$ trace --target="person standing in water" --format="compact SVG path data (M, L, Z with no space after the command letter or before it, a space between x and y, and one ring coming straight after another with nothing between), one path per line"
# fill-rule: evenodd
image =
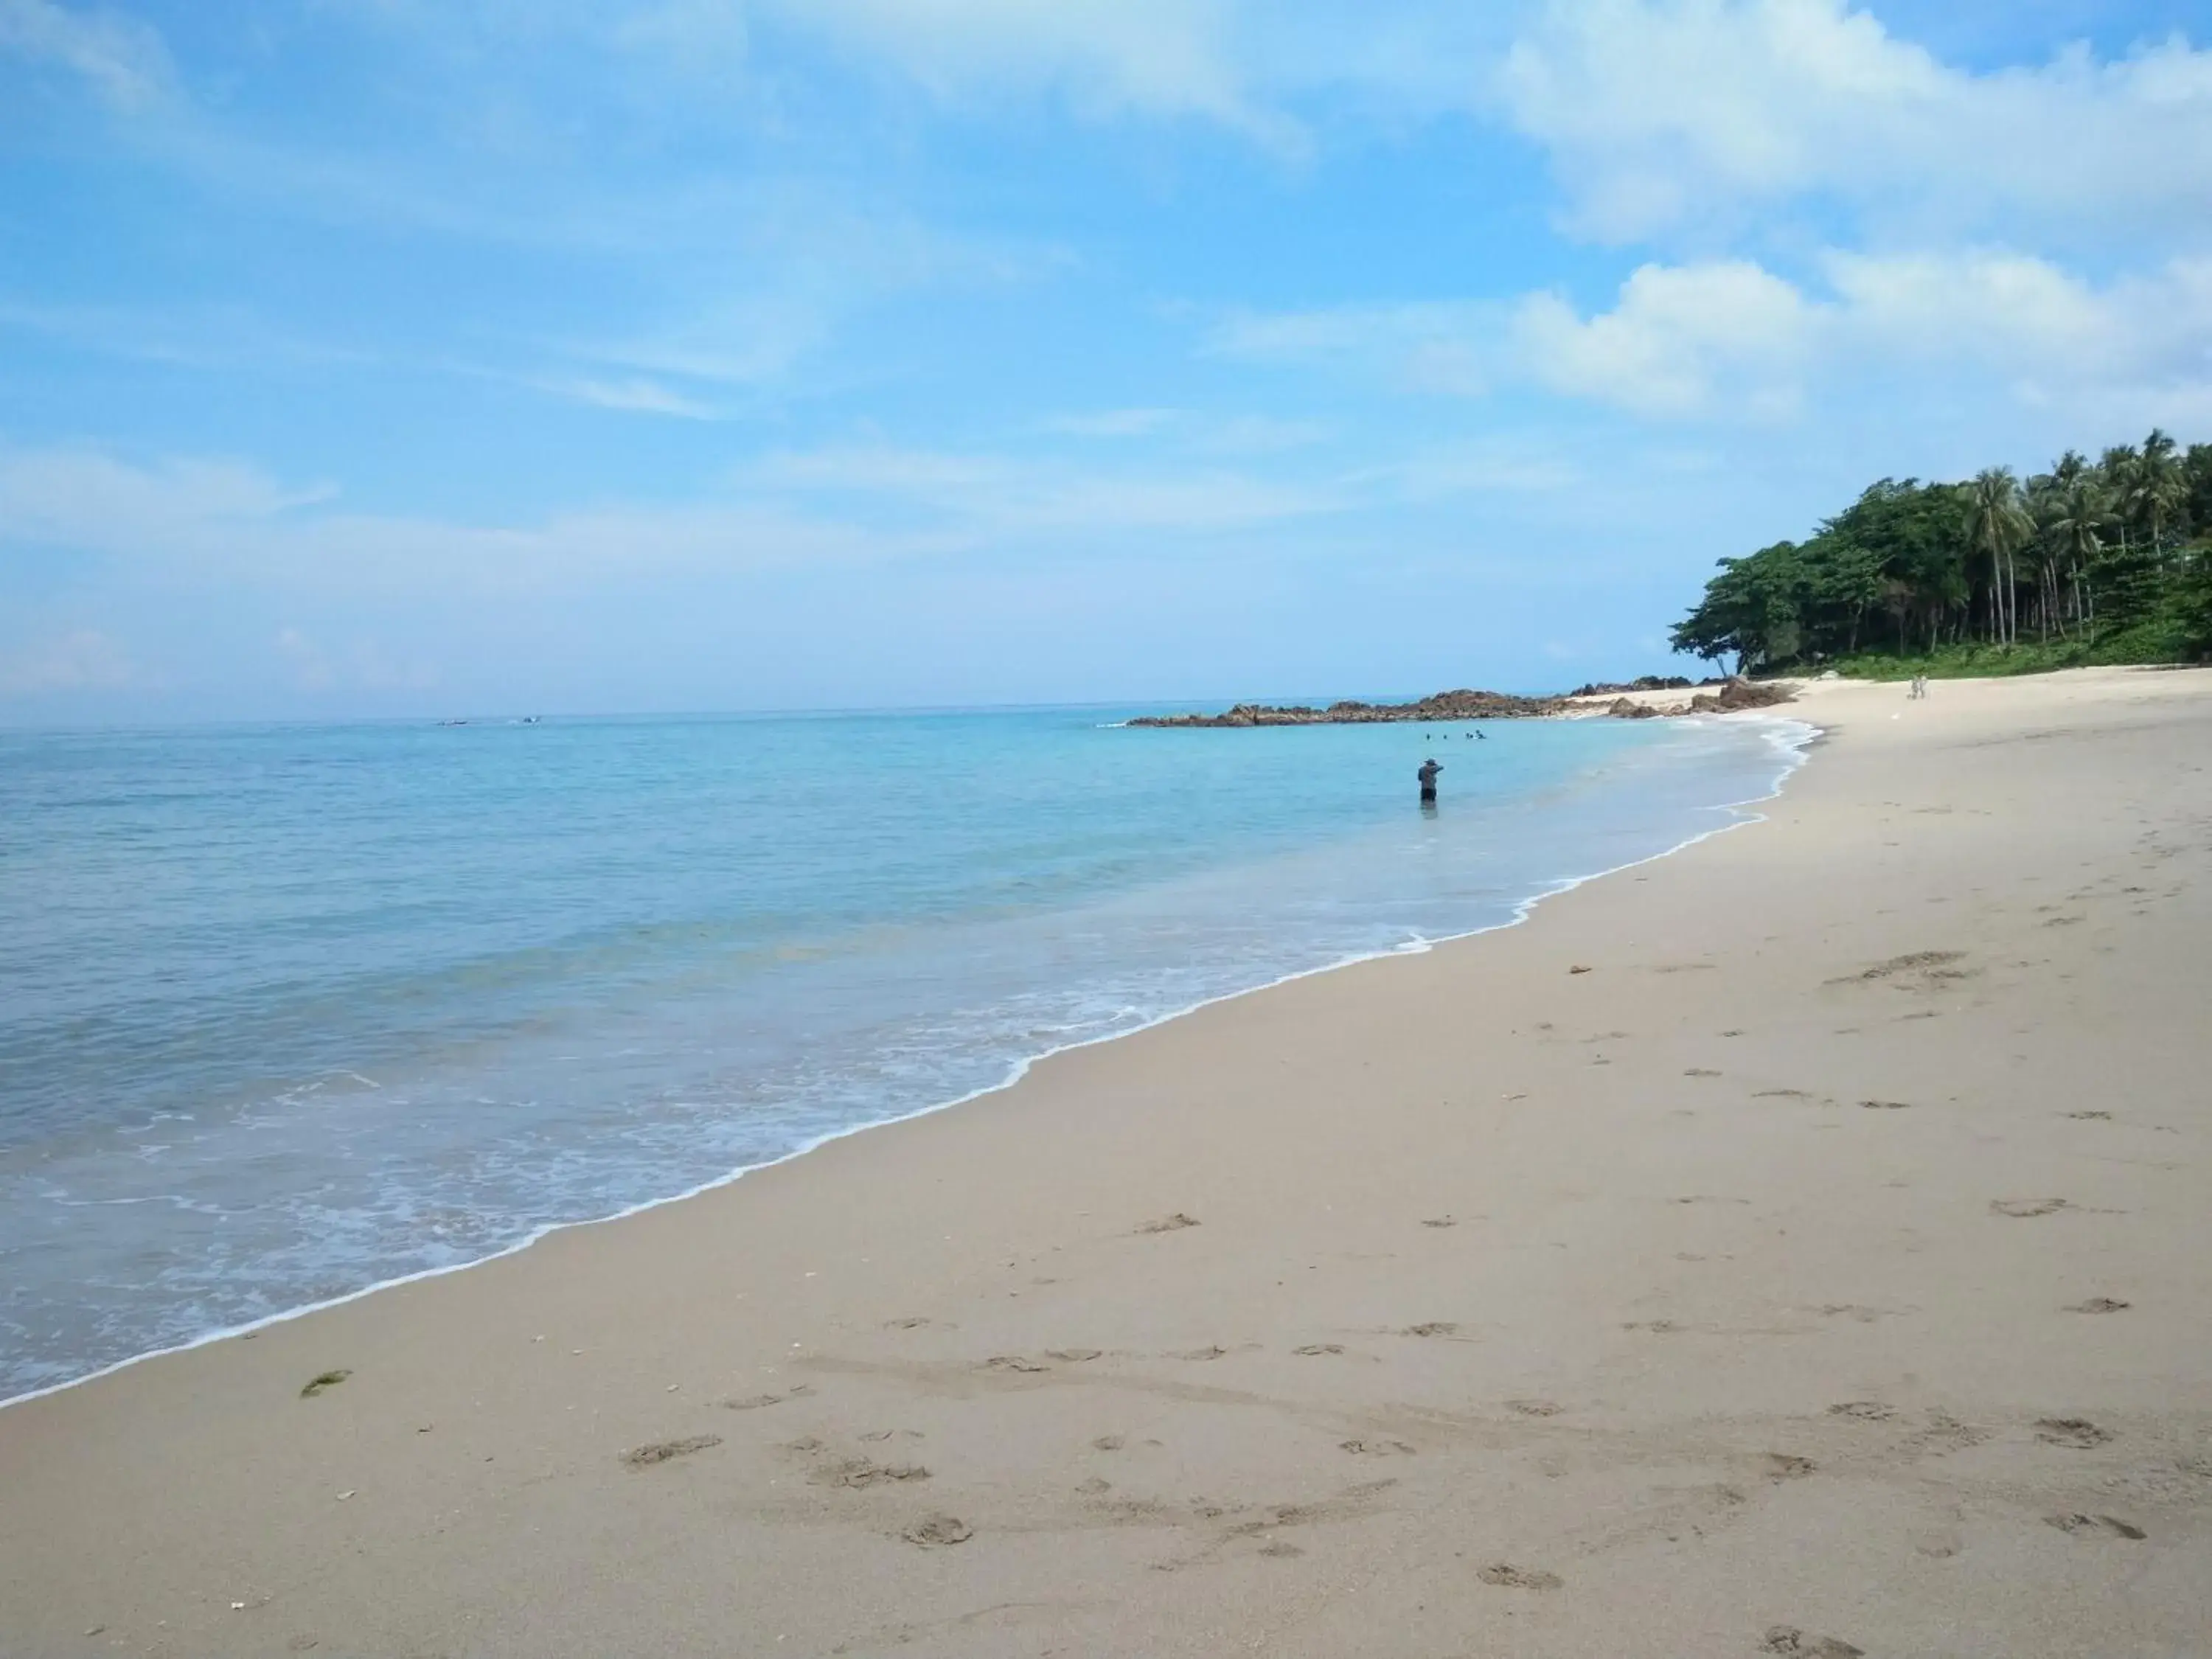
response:
M1437 780L1443 768L1431 757L1417 771L1422 804L1431 805L1436 803L1437 796Z

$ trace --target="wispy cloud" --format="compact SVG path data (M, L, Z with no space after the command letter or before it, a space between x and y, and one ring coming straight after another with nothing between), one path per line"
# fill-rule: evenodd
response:
M1340 511L1347 503L1328 485L1272 479L1223 470L1167 471L1076 466L1059 460L872 446L774 453L742 471L743 481L762 489L830 498L864 497L927 513L991 535L1058 532L1094 535L1139 530L1205 535Z
M165 458L142 464L123 459L106 451L76 446L0 449L0 540L127 555L155 550L214 528L267 523L298 508L329 501L337 493L331 485L286 486L252 464L228 459Z
M1385 375L1391 384L1409 391L1473 395L1489 389L1497 368L1498 337L1506 316L1499 307L1481 301L1409 301L1361 304L1281 312L1241 311L1223 317L1208 331L1200 349L1211 355L1248 361L1322 365Z
M91 629L81 629L15 651L0 651L0 696L28 697L70 692L122 690L141 684L143 677L125 647L108 634Z
M310 338L269 323L243 306L154 304L132 306L47 302L25 298L0 298L0 330L118 359L191 368L307 368L325 369L373 362L375 353L346 343Z
M1258 456L1310 447L1330 437L1336 429L1327 422L1259 414L1220 415L1169 408L1133 408L1057 416L1042 423L1045 432L1109 441L1163 437L1191 452L1219 455Z
M1127 408L1054 416L1045 422L1047 430L1076 436L1106 439L1123 439L1151 435L1176 422L1181 416L1181 411L1164 408Z
M650 379L635 377L617 380L585 379L544 380L532 382L554 395L611 410L704 421L720 419L720 412L713 406Z
M295 625L279 629L274 641L276 652L297 690L315 694L356 690L372 693L422 691L435 689L443 678L434 665L421 660L396 659L373 640L357 640L340 648L328 648Z
M0 53L62 70L81 78L111 105L124 110L143 108L166 98L173 86L173 65L160 33L145 22L110 11L76 9L52 0L0 0Z

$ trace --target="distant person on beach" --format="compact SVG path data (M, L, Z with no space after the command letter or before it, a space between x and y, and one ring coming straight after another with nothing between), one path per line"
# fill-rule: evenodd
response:
M1434 805L1437 799L1437 779L1443 768L1432 757L1426 760L1417 772L1420 792L1420 801L1425 805Z

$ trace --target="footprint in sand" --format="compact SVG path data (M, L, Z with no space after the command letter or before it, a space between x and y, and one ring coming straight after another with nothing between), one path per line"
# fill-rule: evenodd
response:
M1064 1363L1085 1363L1100 1358L1103 1351L1086 1347L1047 1350L1047 1358Z
M1809 1091L1793 1088L1778 1088L1758 1091L1753 1093L1753 1098L1777 1098L1810 1099L1814 1097Z
M1407 1336L1419 1338L1437 1338L1452 1336L1458 1333L1460 1327L1453 1322L1427 1322L1407 1328L1402 1334Z
M1018 1355L1000 1355L991 1357L983 1362L983 1369L1008 1372L1025 1374L1046 1373L1050 1368L1042 1363Z
M1881 1421L1892 1419L1896 1414L1895 1408L1883 1402L1867 1401L1843 1402L1827 1407L1828 1414L1865 1421Z
M927 1317L918 1316L908 1316L885 1321L885 1328L898 1330L910 1330L929 1326L933 1322Z
M1345 1349L1342 1345L1333 1343L1319 1343L1302 1346L1293 1350L1294 1354L1300 1357L1314 1357L1344 1354Z
M2045 1443L2078 1449L2088 1449L2108 1441L2112 1436L2086 1419L2039 1419L2034 1426L2036 1438Z
M1830 983L1849 983L1851 977L1863 981L1881 981L1914 972L1931 980L1966 976L1951 966L1965 958L1966 953L1958 950L1917 951L1891 958L1870 966L1856 975Z
M1520 1415L1536 1418L1548 1418L1560 1414L1565 1408L1555 1401L1541 1399L1517 1399L1505 1401L1506 1408Z
M2113 1516L2073 1512L2046 1516L2046 1523L2071 1534L2101 1534L2133 1541L2142 1541L2148 1535L2142 1528Z
M1761 1461L1764 1471L1770 1479L1779 1480L1807 1478L1815 1472L1816 1465L1810 1460L1802 1456L1769 1452L1762 1455Z
M1425 1219L1419 1224L1426 1228L1436 1229L1449 1229L1457 1224L1455 1219L1449 1217Z
M882 1465L865 1457L846 1459L816 1470L809 1478L811 1484L854 1489L865 1489L885 1483L909 1483L931 1479L931 1471L920 1465Z
M623 1464L635 1468L648 1468L722 1444L721 1437L714 1435L699 1435L639 1446L623 1452L619 1458Z
M1911 1109L1911 1103L1892 1100L1866 1099L1858 1103L1862 1109L1893 1111Z
M746 1411L767 1408L806 1395L811 1392L811 1385L800 1384L782 1394L765 1393L748 1396L726 1398L717 1402L722 1407L732 1410Z
M1170 1357L1186 1361L1202 1363L1213 1361L1226 1356L1229 1351L1217 1345L1210 1345L1205 1347L1174 1353Z
M2087 1109L2069 1112L2062 1115L2069 1119L2077 1121L2108 1121L2112 1120L2113 1114L2107 1110Z
M1562 1588L1564 1581L1557 1575L1547 1571L1520 1567L1499 1562L1478 1570L1477 1577L1484 1583L1497 1587L1534 1590L1553 1590Z
M2061 1197L2036 1200L1992 1200L1989 1206L1991 1212L1997 1215L2017 1218L2030 1218L2049 1215L2069 1207L2069 1201Z
M1814 1310L1824 1317L1849 1317L1860 1323L1872 1323L1887 1316L1887 1310L1858 1304L1822 1304Z
M299 1390L299 1397L304 1399L315 1397L329 1389L337 1386L349 1379L353 1375L349 1369L340 1368L325 1371L312 1379Z
M1777 1626L1769 1627L1759 1646L1761 1652L1798 1659L1863 1659L1864 1650L1835 1638L1811 1634L1794 1626Z
M1091 1477L1078 1484L1075 1490L1079 1494L1090 1497L1103 1496L1112 1490L1111 1484L1102 1478Z
M948 1547L963 1543L973 1537L973 1528L957 1517L938 1513L927 1517L904 1530L902 1535L908 1541L924 1547Z
M1121 1450L1126 1443L1125 1437L1119 1435L1105 1435L1095 1438L1091 1443L1093 1449L1103 1452L1115 1452Z
M1159 1220L1140 1225L1133 1231L1139 1236L1163 1234L1200 1225L1200 1222L1194 1218L1179 1212Z
M2126 1310L2132 1305L2128 1301L2100 1296L2068 1307L2063 1310L2077 1314L2095 1315L2109 1314Z
M1366 1439L1354 1438L1340 1443L1340 1449L1354 1455L1372 1456L1407 1455L1415 1455L1416 1448L1406 1443L1393 1439Z
M1909 1456L1941 1456L1980 1445L1992 1437L1990 1430L1964 1423L1939 1410L1929 1413L1927 1425L1912 1432L1901 1449Z
M1723 1073L1715 1069L1698 1067L1692 1067L1685 1069L1683 1075L1694 1078L1717 1078L1722 1076Z

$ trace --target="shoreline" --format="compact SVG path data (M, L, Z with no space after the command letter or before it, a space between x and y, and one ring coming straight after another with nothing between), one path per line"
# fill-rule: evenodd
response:
M1034 1063L1012 1088L844 1137L715 1191L120 1372L0 1412L0 1627L38 1655L256 1656L775 1651L830 1659L1028 1659L1040 1652L1433 1659L1439 1654L1954 1654L1960 1646L2080 1659L2194 1651L2212 1608L2212 1114L2201 1007L2212 939L2212 677L2096 672L2039 685L1951 682L1927 703L1850 686L1809 697L1796 770L1760 814L1528 905L1524 925L1316 973Z
M1170 1010L1136 1025L1043 1049L1015 1060L1000 1081L893 1116L872 1119L822 1134L773 1158L739 1167L667 1195L640 1201L603 1215L543 1224L510 1245L470 1260L384 1279L349 1291L136 1354L72 1378L0 1398L0 1412L96 1382L155 1360L192 1352L355 1304L387 1291L464 1273L521 1255L556 1235L608 1225L730 1188L750 1175L783 1166L853 1136L925 1119L1013 1089L1038 1065L1056 1056L1133 1037L1212 1007L1370 962L1424 954L1444 945L1519 927L1546 901L1601 879L1665 859L1714 837L1764 821L1752 808L1777 799L1825 734L1820 726L1799 716L1768 711L1747 711L1729 714L1687 716L1684 719L1726 719L1735 724L1771 726L1770 738L1783 762L1765 794L1714 805L1714 810L1739 813L1737 819L1697 834L1640 860L1565 879L1516 902L1507 920L1466 931L1418 939L1392 949L1358 953ZM1549 718L1583 718L1566 711Z

